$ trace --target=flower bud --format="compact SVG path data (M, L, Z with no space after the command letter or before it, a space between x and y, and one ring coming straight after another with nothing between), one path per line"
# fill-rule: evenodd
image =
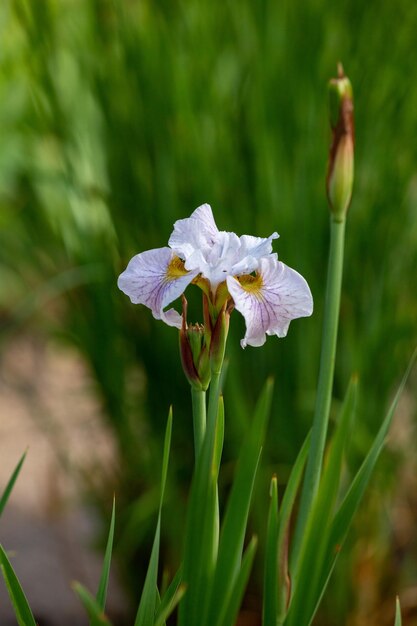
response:
M220 373L224 358L229 327L230 317L230 309L227 302L225 302L217 316L214 326L212 330L210 349L211 368L214 373Z
M204 326L197 324L188 326L186 321L187 315L187 301L183 295L183 305L182 326L180 330L180 352L182 365L186 378L194 389L205 391L209 385L211 376L210 367L210 358L209 347Z
M336 221L344 221L351 200L354 175L354 133L353 100L352 88L349 80L344 74L341 64L338 65L338 77L329 81L329 89L330 121L332 132L332 142L330 150L327 178L327 193L331 211Z

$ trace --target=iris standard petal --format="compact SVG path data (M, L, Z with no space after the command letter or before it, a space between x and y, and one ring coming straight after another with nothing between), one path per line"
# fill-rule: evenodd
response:
M182 319L178 312L172 308L167 311L163 310L182 294L198 273L197 271L189 272L184 269L184 264L169 247L164 247L143 252L133 257L130 261L126 269L118 278L118 286L131 300L135 304L142 304L150 308L155 318L160 319L170 326L181 328Z
M275 232L267 238L256 237L248 235L244 235L239 238L240 245L239 250L239 254L231 268L230 275L235 276L245 274L249 274L257 269L261 258L272 254L275 258L277 253L272 253L272 240L279 238L279 234Z
M244 235L240 237L241 247L245 254L259 259L260 258L266 256L272 252L272 240L279 238L278 232L274 232L272 235L266 238L257 237L249 235Z
M170 237L168 244L183 260L187 261L196 251L200 251L204 256L204 252L210 249L214 242L216 236L219 231L215 223L210 204L203 204L194 211L189 218L178 220L174 223L174 229Z
M169 240L169 245L185 263L185 269L192 271L197 270L210 282L212 293L216 291L217 286L229 276L249 274L258 268L259 259L272 253L272 240L277 238L278 234L274 233L268 238L255 237L247 235L239 237L234 232L219 231L215 223L210 205L204 203L194 211L189 218L178 220L174 225L174 230Z
M246 333L241 342L243 349L246 345L260 346L265 343L266 335L276 335L283 338L287 333L290 322L294 319L311 315L313 310L313 301L310 289L304 278L294 270L277 260L274 254L259 260L259 266L256 276L249 275L240 277L240 281L233 277L227 277L227 283L228 289L234 301L235 307L245 318L246 326Z

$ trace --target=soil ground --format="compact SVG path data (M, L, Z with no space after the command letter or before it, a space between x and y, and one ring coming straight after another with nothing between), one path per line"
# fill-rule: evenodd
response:
M87 618L70 584L77 579L95 593L99 580L102 557L92 547L96 532L94 516L80 500L76 469L107 464L113 460L114 453L111 436L106 431L100 418L100 408L95 400L88 374L79 359L73 352L59 348L38 338L22 337L9 344L0 355L0 494L4 488L22 453L27 450L25 462L0 522L0 542L8 552L40 626L79 626L87 624ZM0 626L14 626L16 621L2 578L0 584ZM121 592L113 576L108 604L109 614L123 613L123 600Z

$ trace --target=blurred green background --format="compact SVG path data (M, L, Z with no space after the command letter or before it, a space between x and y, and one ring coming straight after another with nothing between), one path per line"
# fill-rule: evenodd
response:
M360 461L417 340L417 100L416 61L417 4L410 0L382 1L340 0L282 1L130 0L3 0L0 6L0 342L11 342L22 333L38 333L71 346L82 356L93 376L104 419L112 428L118 451L117 471L103 466L91 480L85 471L83 486L107 522L109 494L116 489L119 513L117 552L133 595L143 573L144 554L155 523L163 433L169 405L174 404L174 444L164 528L164 559L172 568L178 562L184 513L193 457L189 393L179 364L177 332L154 320L147 309L131 305L115 283L133 253L166 244L175 220L189 215L200 203L211 203L219 229L265 236L276 230L282 235L275 245L281 259L307 277L315 300L315 316L292 323L287 340L269 339L263 349L239 349L245 326L239 315L233 315L225 396L227 422L223 486L226 491L240 442L265 377L272 373L276 379L275 401L251 525L262 535L270 474L277 470L282 486L311 421L317 376L328 242L328 217L324 186L329 139L326 84L341 59L354 86L356 113L356 182L347 231L346 260L335 387L335 405L342 398L352 371L360 374L361 394L357 426L353 439L353 457ZM398 548L390 512L405 461L411 463L409 450L387 451L325 600L320 623L360 624L364 609L369 623L385 623L374 607L393 606L395 593L417 583L416 538ZM369 547L372 575L371 601L362 588L363 554L357 536ZM409 402L412 419L416 403Z

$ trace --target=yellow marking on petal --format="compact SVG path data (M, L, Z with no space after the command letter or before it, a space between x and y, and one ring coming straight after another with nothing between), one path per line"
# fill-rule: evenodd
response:
M180 277L187 275L188 271L184 267L184 262L178 257L174 256L170 262L167 268L166 275L166 279L170 281L175 280Z
M239 277L239 281L242 287L247 291L255 294L256 295L260 295L262 291L263 285L263 280L260 274L254 275L244 275Z
M208 297L210 297L210 284L208 280L199 274L192 282L192 284L194 284L198 286L207 296Z

